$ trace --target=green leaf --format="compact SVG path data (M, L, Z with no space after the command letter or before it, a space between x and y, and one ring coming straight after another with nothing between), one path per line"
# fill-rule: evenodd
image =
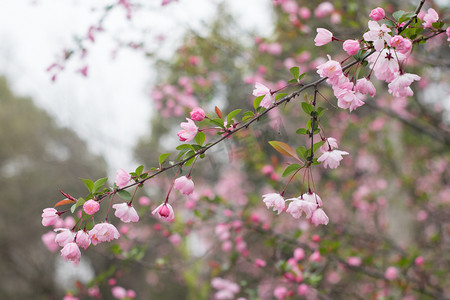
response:
M227 125L230 125L233 118L234 117L242 111L242 109L237 109L235 110L234 110L228 114L226 119L227 121Z
M296 83L299 81L296 79L291 79L287 82L290 84Z
M307 157L306 152L306 148L302 146L301 146L296 149L296 153L297 153L299 157L306 160Z
M308 131L312 131L311 125L312 123L311 118L309 121L308 119L307 126L306 127Z
M250 119L254 117L254 113L250 111L248 111L244 113L242 119L243 122L245 122Z
M183 150L187 149L185 150L193 149L192 146L193 145L187 144L183 144L176 147L177 150Z
M300 160L296 152L288 145L282 142L278 141L269 141L269 144L276 150L280 153L287 156Z
M303 110L306 114L311 115L311 111L312 112L314 111L314 107L312 105L305 102L302 102L301 105Z
M282 177L285 177L294 172L302 168L302 166L298 164L289 164L291 165L287 166L282 175Z
M302 73L298 78L299 81L305 77L306 75L306 73Z
M209 121L214 124L220 126L218 127L224 128L224 123L222 119L216 118L217 119L213 119Z
M145 166L141 165L137 167L135 172L137 176L141 175L144 169L144 167Z
M403 10L400 10L395 12L391 15L393 16L395 20L399 20L401 16L405 13Z
M307 129L305 128L299 128L296 132L296 134L307 135L309 135L309 133Z
M80 178L81 180L86 186L91 193L93 188L94 188L94 184L92 180Z
M100 190L101 187L103 187L103 185L107 182L108 178L106 177L104 178L99 179L94 183L92 191L93 195L94 194L99 190Z
M316 111L317 111L317 114L319 117L323 115L324 114L326 110L322 107L318 107Z
M316 152L317 149L322 146L325 142L326 141L322 141L315 143L313 146L313 152Z
M299 77L299 67L295 66L297 67L294 67L290 68L290 72L294 78L295 79L297 80Z
M286 93L281 93L277 94L277 96L275 97L275 101L276 101L281 98L282 98L288 94Z
M132 197L130 193L128 191L124 190L121 190L116 193L123 199L127 201L130 201Z
M441 27L446 23L442 22L435 22L431 24L433 25L432 26L437 29L443 28Z
M261 95L263 96L260 96L256 98L255 99L253 105L256 110L259 106L262 100L265 96L266 95Z
M196 143L201 146L201 144L202 146L205 140L205 133L200 131L196 134L195 139Z
M158 161L161 166L171 155L171 153L164 153L160 155L159 154ZM178 150L178 147L177 148Z
M401 23L417 16L415 13L406 13L402 15L398 20L399 23L401 24Z
M385 22L386 26L391 27L395 27L395 23L393 21L389 20L388 20Z

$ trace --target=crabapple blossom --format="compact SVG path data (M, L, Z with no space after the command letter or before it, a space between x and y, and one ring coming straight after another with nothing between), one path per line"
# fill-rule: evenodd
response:
M326 44L327 44L333 40L333 34L329 30L322 28L317 28L317 34L314 40L315 44L315 46L322 46Z
M374 97L376 93L376 90L372 82L365 77L364 77L357 80L355 88L357 92L358 92L364 95L368 94L369 95L372 97Z
M55 240L55 241L59 246L63 247L67 244L73 242L75 237L75 233L72 230L64 228L58 228L53 231L58 232L60 232L56 235Z
M317 66L317 72L322 78L327 77L331 80L338 80L341 75L342 75L342 68L339 62L333 60L332 61L330 56L328 55L329 60L326 62Z
M415 265L420 266L422 266L424 264L425 260L422 256L418 256L417 258L416 256L414 263L415 261Z
M198 132L198 128L192 120L188 118L186 118L187 122L183 122L179 125L184 129L180 130L177 134L179 138L179 140L184 142L188 142L194 139L194 138Z
M316 262L320 262L322 258L320 252L317 250L315 250L311 255L309 258L309 261Z
M268 108L274 102L274 98L269 88L262 84L258 82L255 83L255 88L253 91L253 96L259 97L260 96L266 96L261 100L260 105L261 107Z
M300 260L304 259L305 255L305 253L303 249L304 248L297 248L294 250L293 257L296 261L300 261Z
M75 297L74 296L70 294L66 294L63 299L64 300L79 300L79 298Z
M402 97L411 96L414 94L410 86L413 81L418 81L422 78L421 77L415 74L405 73L404 74L397 77L390 82L388 86L389 90L388 91L395 97Z
M216 277L211 280L211 286L216 289L219 290L215 293L214 298L217 299L235 299L234 295L238 293L239 293L240 289L239 285L229 280L224 279L219 277Z
M91 215L95 214L99 209L100 208L100 204L96 201L91 199L87 201L83 204L83 210L86 214Z
M153 215L157 215L161 220L168 222L172 222L174 219L174 212L172 206L168 203L164 203L160 205L155 209L152 212Z
M347 52L347 54L351 56L357 54L360 48L360 42L356 40L345 40L343 44L343 50Z
M433 8L429 8L426 14L424 15L423 19L424 23L423 24L424 28L432 28L432 23L434 23L438 21L439 19L439 17L437 13Z
M58 221L59 217L58 211L56 209L52 208L45 208L44 210L43 208L42 219L42 225L45 226L49 226L53 225Z
M41 238L46 247L52 252L55 252L58 248L58 246L55 241L56 233L52 231L49 231L41 236Z
M141 197L140 197L138 201L141 206L146 206L150 205L150 199L148 197L144 196L143 196Z
M322 153L329 151L331 149L337 148L338 146L337 140L336 139L332 137L329 137L325 139L325 143L319 148Z
M391 35L387 33L392 31L384 24L380 26L376 21L368 21L368 23L369 31L364 34L363 37L365 41L372 41L375 49L377 51L381 51L384 47L385 41L389 46L390 44Z
M353 257L349 257L347 260L348 265L353 266L360 266L362 262L361 258L356 256L351 256Z
M115 215L115 216L119 218L122 222L126 223L133 222L137 222L139 221L139 217L136 211L131 205L131 204L124 202L126 203L115 204L112 206L115 210L116 208Z
M194 108L190 113L191 119L194 121L202 121L205 117L206 116L204 110L202 108L196 107L198 108Z
M263 198L263 202L265 203L267 208L269 208L273 207L273 210L279 212L276 214L280 214L285 208L285 201L281 195L277 193L270 193L262 196Z
M314 11L315 16L318 18L322 18L330 14L334 11L334 7L333 4L327 1L325 2L320 3Z
M78 264L81 258L81 254L80 250L78 246L75 242L71 242L67 244L61 249L61 256L67 261L71 261L75 263L73 264Z
M332 169L334 169L338 167L340 163L340 162L343 158L342 155L348 155L349 153L345 151L337 150L332 150L324 153L318 158L318 162L323 162L323 166L326 168L328 167Z
M91 244L91 240L89 239L89 235L86 231L82 230L79 230L76 235L75 237L75 241L78 246L86 250L89 246Z
M288 292L287 288L282 286L279 286L275 288L273 293L274 297L278 300L282 300L286 298L288 296Z
M288 201L292 200L291 201L286 211L286 212L291 214L293 217L297 219L301 217L302 213L305 213L307 219L310 218L317 207L317 204L297 198L293 198L291 199L286 200Z
M255 267L262 268L266 266L267 265L266 261L258 258L259 259L255 259L254 265Z
M131 175L122 168L118 170L116 174L115 181L116 185L121 189L128 185L131 180Z
M182 194L186 195L190 195L193 193L194 189L194 184L193 180L190 177L184 176L177 178L174 182L173 188L180 191Z
M385 272L385 278L388 280L395 280L398 276L398 272L397 268L391 266L387 268Z
M397 73L398 73L400 69L399 67L399 63L406 59L406 56L400 52L395 52L391 49L383 49L378 56L376 55L370 56L368 59L369 62L371 62L370 68L373 68L374 73L377 79L385 81L389 83L390 82L397 77Z
M373 19L374 21L378 21L384 18L385 16L385 12L383 8L379 7L373 9L369 15L369 17Z
M112 286L111 292L114 298L119 299L123 299L127 297L127 293L126 289L120 286L114 286L113 288Z
M321 198L315 193L307 192L309 193L305 193L302 195L302 199L311 203L316 204L320 207L323 205Z
M100 223L95 225L92 230L89 231L89 237L91 241L94 246L100 243L104 242L108 242L114 239L118 239L120 237L120 233L119 232L115 226L109 223L103 222L105 223Z
M446 40L450 42L450 28L449 26L446 30L446 34L448 38L448 39Z

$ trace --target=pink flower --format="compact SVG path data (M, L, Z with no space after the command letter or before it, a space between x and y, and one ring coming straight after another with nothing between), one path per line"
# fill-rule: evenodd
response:
M270 107L270 105L274 102L274 98L271 93L270 89L264 85L258 82L255 83L255 88L253 91L253 96L259 97L264 95L265 96L260 103L259 107L260 106L266 108Z
M189 195L193 193L194 189L194 183L190 177L183 176L178 178L174 181L174 185L173 188L180 191L181 193L185 195Z
M266 205L268 209L269 208L273 207L273 210L278 212L279 215L285 208L285 201L281 195L276 193L271 193L261 196L263 197L263 201Z
M83 230L79 230L76 235L75 237L75 241L78 246L86 250L89 246L91 243L91 241L87 232Z
M59 246L64 247L65 245L74 241L75 234L72 230L64 228L58 228L53 231L58 232L60 232L56 235L55 240L55 241Z
M311 13L309 9L306 7L300 7L299 12L298 11L300 18L301 18L305 20L309 19L311 17Z
M393 280L397 278L398 276L398 272L397 268L391 266L387 268L385 272L385 278L388 280Z
M139 221L139 217L136 211L131 205L132 204L125 203L121 203L119 204L115 204L112 206L115 210L116 208L115 215L115 216L119 218L122 222L126 223L133 222L137 222Z
M130 290L127 291L127 297L131 299L135 298L136 297L136 293L135 291L130 289Z
M322 78L327 77L330 79L337 79L341 74L342 76L342 68L339 62L333 60L332 61L330 56L328 56L329 60L329 61L326 62L317 66L317 72Z
M449 26L446 30L446 34L448 38L448 39L446 40L450 42L450 28Z
M377 51L381 51L384 47L385 41L390 46L390 42L391 36L387 33L392 31L384 24L381 26L375 21L369 21L368 23L369 31L364 34L363 37L365 41L372 41L375 49Z
M364 77L358 80L355 87L356 91L364 95L368 94L372 97L374 97L376 93L376 90L372 82L366 78Z
M73 264L78 264L81 258L81 253L79 248L77 244L73 242L66 244L61 250L61 256L67 261L71 261L75 263Z
M123 299L127 297L127 293L126 289L120 286L116 286L111 289L111 290L113 297L117 299Z
M320 224L327 225L329 221L329 218L321 208L319 208L315 210L311 218L311 222L317 227Z
M331 148L331 150L338 147L338 144L336 139L332 137L328 137L323 145L319 148L322 153L329 151Z
M360 44L359 41L355 40L346 40L343 44L343 50L347 52L347 54L351 56L357 54L360 48Z
M338 167L340 163L340 162L343 158L342 155L348 155L349 153L345 151L336 150L332 150L324 153L318 158L318 162L323 162L323 166L326 168L328 167L332 169L334 169Z
M161 5L164 6L171 3L172 2L179 1L177 0L162 0L162 1Z
M150 205L150 199L147 197L145 196L141 196L143 197L140 197L138 201L140 202L138 203L142 206L146 206Z
M155 209L152 212L153 215L157 215L159 218L160 219L167 222L172 222L174 219L174 213L173 209L171 205L167 203L163 203Z
M362 262L361 258L356 256L352 256L347 259L347 263L351 266L360 266Z
M308 201L302 200L298 198L291 198L293 199L289 199L286 201L291 201L286 211L286 212L291 214L292 216L293 217L297 219L301 217L302 213L305 213L306 217L307 218L311 218L312 214L317 207L317 205Z
M190 113L191 119L194 121L202 121L205 117L206 116L204 110L202 108L196 107L198 108L194 108Z
M282 300L286 298L288 295L288 291L286 287L285 287L280 286L276 287L273 293L274 297L278 300Z
M66 294L63 299L64 300L79 300L79 298L75 297L74 296L70 294Z
M235 283L229 280L224 279L219 277L216 277L211 280L211 286L216 289L219 290L214 294L214 299L235 299L234 295L240 291L240 286Z
M417 258L416 256L415 263L417 266L422 266L424 264L425 260L422 256L418 256Z
M88 294L90 297L97 298L101 298L101 295L100 290L98 286L94 286L89 288L88 289Z
M315 193L307 192L309 193L304 193L301 198L308 202L312 203L319 206L319 207L323 205L321 198Z
M294 250L293 257L296 261L300 261L300 260L304 259L305 255L305 253L303 249L301 248L297 248Z
M43 219L42 220L42 225L45 226L50 226L55 224L59 218L59 215L57 210L53 208L45 208L43 211L42 215L41 215Z
M187 122L183 122L179 125L184 129L180 130L177 134L179 138L179 140L184 142L188 142L194 139L194 138L198 132L198 128L192 120L188 118L186 118Z
M317 34L314 40L315 42L315 46L322 46L326 44L327 44L333 40L333 34L329 30L322 28L317 28Z
M128 173L122 168L117 171L115 181L116 185L121 189L128 185L131 180L131 175Z
M259 259L255 259L254 265L256 266L254 267L261 268L262 268L266 266L266 261L263 260L258 258Z
M314 11L315 16L318 18L322 18L330 14L334 11L334 7L331 3L327 1L328 2L322 2Z
M378 57L376 54L368 58L369 62L371 62L370 68L373 68L374 73L377 79L387 81L385 82L390 82L398 76L396 72L399 72L399 63L406 59L406 55L400 52L396 52L392 49L383 49Z
M315 250L311 255L309 258L309 261L316 262L320 262L322 258L320 252L317 250Z
M46 247L52 252L55 252L58 248L58 246L55 241L56 233L52 231L49 231L41 236L41 238Z
M412 96L413 92L411 88L410 87L411 83L416 80L417 81L421 79L421 77L415 74L405 73L404 74L397 77L388 85L389 90L387 91L390 93L395 97L401 97Z
M373 9L369 15L374 21L378 21L384 18L385 16L385 12L383 8L379 7Z
M433 8L429 8L426 14L424 15L423 19L424 23L423 24L424 28L432 28L432 23L434 23L438 21L439 19L439 17L437 13Z
M98 211L100 207L100 204L96 201L91 199L91 200L86 201L83 205L83 209L86 214L91 215L92 215Z
M91 241L94 246L100 243L104 242L108 242L114 239L118 239L120 237L120 233L119 232L115 226L109 223L103 222L105 223L100 223L95 225L93 229L89 231L89 237Z

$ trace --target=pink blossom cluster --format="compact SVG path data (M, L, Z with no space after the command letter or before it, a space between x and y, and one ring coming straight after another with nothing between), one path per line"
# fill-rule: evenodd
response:
M244 257L247 257L249 253L247 248L247 244L244 239L240 234L242 227L242 221L238 220L228 223L220 223L216 225L215 230L216 235L219 239L221 243L221 247L222 251L226 252L230 252L233 248ZM232 233L237 235L232 239Z
M311 220L311 221L316 227L320 224L327 225L329 221L328 217L322 209L322 200L317 194L310 192L304 194L297 198L293 198L284 200L283 196L277 193L271 193L263 195L263 202L266 204L267 208L271 208L279 214L284 211L291 214L295 218L297 219L301 217L304 212L306 218ZM287 209L286 208L286 201L291 201Z
M327 141L320 147L322 154L318 159L318 162L322 162L325 168L329 167L330 169L334 169L338 167L340 163L340 162L343 158L342 155L346 155L350 154L348 152L335 149L333 149L339 147L335 138L330 137L325 140Z
M158 86L153 89L150 95L151 99L155 102L155 105L157 109L163 117L182 116L184 113L185 108L192 109L198 106L198 102L194 95L194 86L195 82L191 78L183 77L178 80L178 85L174 85L166 84L162 86Z
M119 299L134 299L136 296L136 294L134 290L130 289L131 290L126 290L126 289L120 286L114 286L111 288L111 292L114 298Z
M218 277L216 277L211 280L211 286L218 291L214 294L214 299L220 300L231 299L235 299L235 295L240 292L240 286L235 283L229 280Z
M205 112L202 108L196 107L190 112L191 120L190 118L186 118L187 122L182 122L180 125L182 129L182 130L178 131L177 135L180 141L184 142L188 142L194 139L199 130L198 126L196 125L194 121L198 121L199 122L206 118Z

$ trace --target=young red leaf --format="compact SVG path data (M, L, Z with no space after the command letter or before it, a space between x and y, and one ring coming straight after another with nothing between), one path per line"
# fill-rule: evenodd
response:
M69 199L65 199L63 200L62 200L55 204L54 207L60 206L68 204L72 204L74 201Z
M217 115L220 119L222 118L222 114L220 109L216 106L215 107L215 111Z
M294 158L300 161L301 161L297 154L290 146L285 143L278 141L269 141L269 144L276 150L280 153L287 156Z

